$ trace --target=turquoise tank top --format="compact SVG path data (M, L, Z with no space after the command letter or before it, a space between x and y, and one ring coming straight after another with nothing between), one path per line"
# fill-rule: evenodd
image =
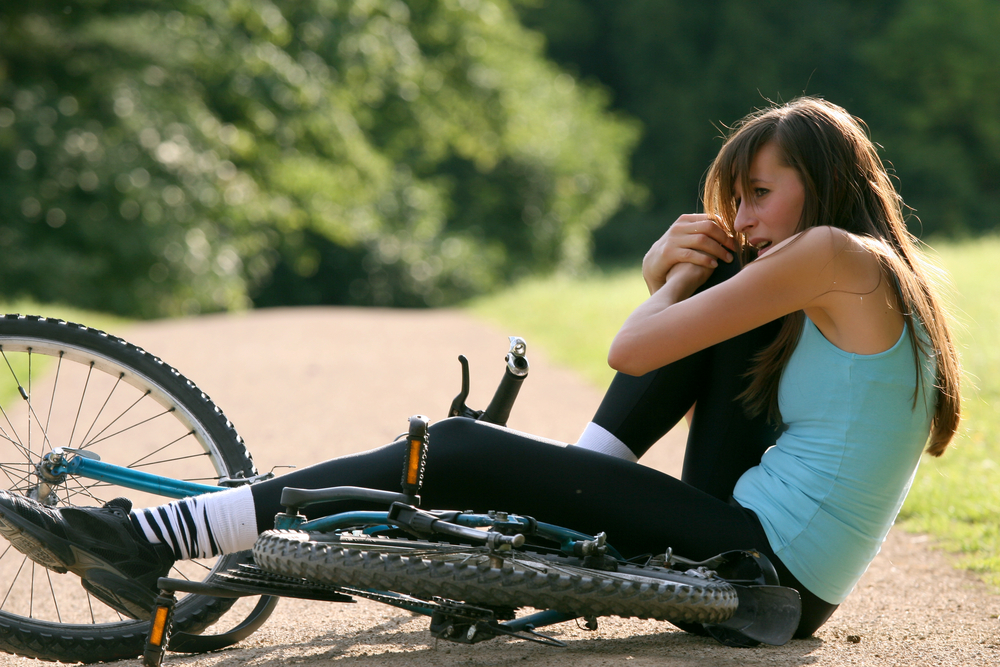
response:
M927 439L936 401L933 363L924 362L922 390L914 410L915 373L913 352L906 326L893 348L879 354L862 355L845 352L830 343L806 316L800 339L782 375L779 386L779 405L786 429L757 465L742 475L734 490L734 500L758 515L774 552L802 584L823 600L837 605L847 597L879 550L907 494Z

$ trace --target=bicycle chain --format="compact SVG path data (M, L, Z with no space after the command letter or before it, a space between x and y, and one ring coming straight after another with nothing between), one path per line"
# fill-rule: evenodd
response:
M483 621L488 622L496 619L496 615L492 610L438 597L428 600L407 595L395 594L389 594L346 587L340 587L339 590L349 595L355 596L394 606L401 606L406 605L419 608L435 613L443 613L461 620L471 622Z
M213 579L238 591L252 590L255 594L274 595L331 601L350 601L346 592L337 587L304 579L275 574L250 564L240 564L236 570L230 570L216 574Z
M272 573L255 565L241 564L237 570L232 570L216 574L216 578L235 587L249 586L274 588L274 593L283 595L316 593L321 594L338 594L359 597L394 606L406 604L435 612L447 613L471 621L490 620L496 616L492 610L441 598L426 600L407 595L382 593L348 587L342 587L319 583L304 579Z

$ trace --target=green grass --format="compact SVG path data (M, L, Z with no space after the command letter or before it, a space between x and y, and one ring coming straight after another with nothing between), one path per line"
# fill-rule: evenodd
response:
M1000 434L1000 237L958 243L935 244L941 263L951 275L954 287L952 299L959 326L956 330L967 378L963 386L964 418L959 436L941 459L925 457L900 517L900 522L906 529L931 533L943 548L958 554L961 565L979 573L994 586L1000 587Z
M956 333L968 379L964 386L964 420L960 435L941 459L925 456L898 522L909 531L929 532L940 546L959 555L959 564L979 573L994 586L1000 587L1000 237L934 244L941 264L951 275L954 289L947 290L959 324ZM602 390L614 374L606 365L606 351L618 327L647 294L638 269L578 279L559 277L528 280L500 294L476 300L468 304L469 311L542 348L548 357L580 372Z
M615 374L605 362L611 341L626 318L649 294L638 271L618 271L608 274L596 274L580 279L557 277L528 279L501 293L472 301L468 306L471 312L502 327L507 334L524 336L530 345L541 347L550 359L578 371L600 388L606 388Z

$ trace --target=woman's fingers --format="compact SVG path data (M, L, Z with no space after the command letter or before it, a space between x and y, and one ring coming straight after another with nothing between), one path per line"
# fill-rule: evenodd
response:
M674 263L689 263L708 268L715 268L720 260L728 262L729 260L722 256L714 255L709 252L694 248L682 248L677 251L675 256L678 260Z
M734 243L729 235L712 216L704 214L687 214L679 217L656 243L649 250L643 260L643 276L652 293L662 285L668 272L679 263L687 263L706 268L710 270L717 266L718 261L730 262L733 258Z
M653 251L660 253L671 264L680 261L703 263L688 252L693 250L715 259L726 262L732 261L733 241L723 229L710 219L686 220L681 217L654 246Z

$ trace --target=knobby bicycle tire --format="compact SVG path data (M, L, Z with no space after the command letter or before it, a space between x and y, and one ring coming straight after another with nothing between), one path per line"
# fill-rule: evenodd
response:
M81 325L32 316L0 316L0 479L8 488L29 496L51 492L41 499L51 505L99 505L117 496L131 497L138 507L159 504L167 499L142 495L109 484L70 478L60 485L44 488L35 469L39 456L55 447L71 447L99 453L102 460L176 478L186 478L213 485L221 477L248 477L256 473L251 457L231 423L208 396L171 366L124 340ZM22 556L0 537L0 650L28 657L69 662L95 662L134 657L142 654L149 622L123 618L87 594L74 574L54 574ZM189 594L177 603L174 631L199 632L217 620L232 605L232 601ZM206 562L178 563L170 575L202 580L216 570L234 566L241 556L233 555Z
M334 542L299 531L267 531L258 538L253 551L255 564L274 573L333 585L389 591L429 599L436 596L484 606L550 609L581 616L622 616L697 623L720 623L734 614L738 601L736 590L725 581L683 574L662 568L621 565L617 573L587 568L559 555L513 552L503 556L499 568L485 548L417 541L343 537Z

